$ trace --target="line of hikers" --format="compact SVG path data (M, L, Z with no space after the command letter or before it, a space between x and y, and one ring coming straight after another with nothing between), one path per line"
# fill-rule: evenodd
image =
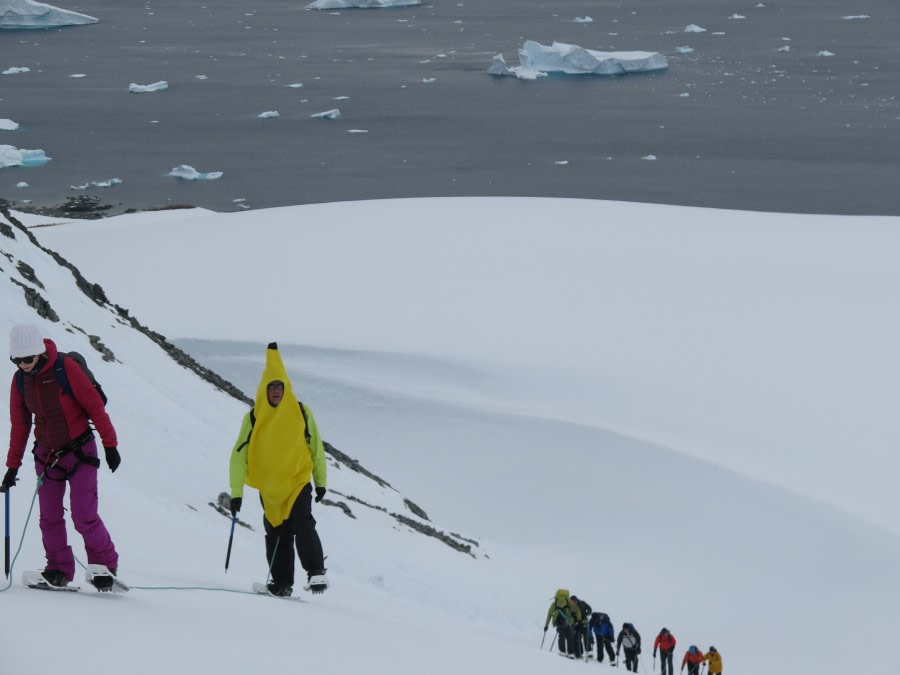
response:
M637 673L642 639L632 623L624 623L617 639L610 617L606 613L593 611L589 604L566 589L558 589L548 611L544 627L545 635L551 622L556 629L560 654L573 659L582 658L589 661L596 640L598 661L603 663L605 651L611 665L616 665L624 648L625 666L628 671ZM722 671L722 657L713 645L706 654L695 645L691 645L685 652L681 664L681 672L687 667L689 675L699 675L701 666L708 664L708 675L720 675ZM653 657L660 655L662 675L674 675L674 655L677 638L664 626L654 640ZM613 642L617 647L613 651Z

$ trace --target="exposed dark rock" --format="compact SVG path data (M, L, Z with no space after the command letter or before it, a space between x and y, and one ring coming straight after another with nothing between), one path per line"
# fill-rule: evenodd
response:
M404 498L404 502L408 509L414 514L424 520L430 521L425 511L420 507L407 498Z
M60 319L49 303L38 291L27 285L14 279L9 280L23 289L26 303L30 307L34 308L38 315L53 322L58 322Z
M17 264L17 268L21 276L30 282L38 286L39 288L44 289L44 285L37 279L34 269L29 265L23 261L20 260Z
M376 482L383 487L393 488L389 483L366 469L356 460L353 459L344 453L338 450L328 443L323 441L326 452L332 456L338 461L352 470L365 476Z
M363 500L352 495L345 495L333 490L330 491L340 495L349 500L378 511L388 514L400 523L418 532L436 539L447 545L455 550L468 554L474 558L470 545L457 540L462 538L457 535L447 534L429 525L417 521L404 515L390 512L386 508L368 503ZM463 540L476 545L476 543L470 540Z

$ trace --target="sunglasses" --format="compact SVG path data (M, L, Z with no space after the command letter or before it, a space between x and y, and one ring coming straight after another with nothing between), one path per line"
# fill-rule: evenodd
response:
M278 389L282 389L284 388L284 384L280 382L275 382L267 384L267 388L269 390Z
M10 357L11 362L17 365L25 363L26 364L31 362L38 358L39 355L30 355L32 356L20 357Z

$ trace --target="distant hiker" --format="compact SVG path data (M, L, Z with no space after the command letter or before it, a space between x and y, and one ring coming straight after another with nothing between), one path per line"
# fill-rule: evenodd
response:
M641 639L639 634L631 623L624 623L617 640L617 656L620 656L620 649L624 647L626 669L633 672L638 672L638 656L641 652Z
M657 636L654 643L654 649L653 654L654 660L659 649L661 663L661 675L674 675L673 662L673 656L676 643L676 638L668 629L664 627Z
M604 649L608 655L611 664L615 665L615 653L613 647L613 643L615 639L615 633L613 625L609 616L602 612L594 612L591 616L589 624L590 631L597 641L597 661L603 662Z
M326 492L326 463L323 445L311 410L297 400L276 344L268 344L265 368L256 393L255 406L244 417L230 460L231 511L234 516L240 511L245 483L259 491L264 510L264 522L267 561L271 572L271 581L266 585L271 595L291 596L294 580L294 546L309 580L306 588L314 593L322 593L329 586L325 574L323 549L312 513L312 478L315 482L315 501L320 503Z
M580 657L581 651L575 637L574 625L582 619L580 611L576 603L572 603L568 589L558 589L548 611L545 623L544 630L545 634L551 621L558 632L559 653L574 658Z
M10 359L17 367L10 391L10 442L6 465L8 469L0 485L4 492L15 485L33 423L35 441L33 449L36 474L44 477L38 490L41 532L47 562L42 575L51 586L66 586L75 576L75 562L72 550L68 544L63 502L67 483L70 488L70 507L73 525L83 538L88 564L103 565L115 576L118 566L118 555L110 536L98 513L98 486L97 475L100 462L90 422L94 424L102 440L107 465L113 473L120 464L117 436L100 395L80 365L67 355L60 359L57 347L52 340L43 338L38 328L30 324L18 324L10 331ZM110 590L114 582L110 575L93 577L92 583L100 590Z
M583 654L588 655L592 650L592 637L587 627L587 623L592 611L591 606L585 601L573 594L570 601L577 605L581 616L581 620L575 624L575 637Z
M685 653L682 661L681 670L683 672L686 664L688 668L688 675L699 675L700 665L704 660L704 655L695 645L691 645Z
M714 646L710 646L708 653L703 656L703 661L708 662L708 671L709 675L716 675L722 673L722 659L720 654Z

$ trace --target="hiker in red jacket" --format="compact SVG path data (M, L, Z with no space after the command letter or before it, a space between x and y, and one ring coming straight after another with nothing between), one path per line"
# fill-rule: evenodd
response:
M75 528L83 537L88 564L104 565L115 575L118 567L118 555L108 532L98 513L97 471L100 465L95 438L88 422L93 422L102 440L107 464L112 472L120 465L116 432L105 409L103 400L86 374L72 358L64 357L61 362L64 373L56 373L58 350L52 339L43 339L36 325L18 324L10 332L10 359L18 369L10 388L10 442L6 465L8 469L0 485L4 492L15 485L33 424L35 441L33 449L36 474L44 477L38 491L40 510L40 526L47 563L42 575L51 586L66 586L75 576L74 554L68 544L63 502L67 483L70 488L71 517ZM104 575L91 582L101 590L110 590L114 582L111 576ZM62 378L67 379L72 395L65 392L60 382Z
M668 629L664 627L655 639L653 655L654 659L659 649L661 661L661 675L674 675L673 659L673 655L676 644L676 637L672 635Z

